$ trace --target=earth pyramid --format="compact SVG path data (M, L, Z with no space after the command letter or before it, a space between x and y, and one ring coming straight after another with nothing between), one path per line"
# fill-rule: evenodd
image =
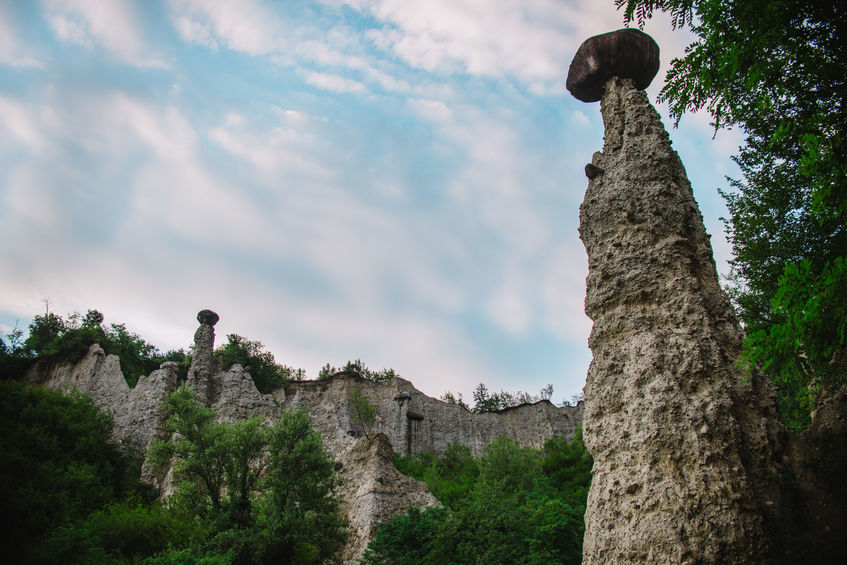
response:
M595 460L585 519L584 563L762 563L767 550L765 533L768 508L778 506L778 490L767 481L778 471L771 467L781 431L771 386L757 375L746 376L736 365L743 337L730 303L719 284L710 241L683 166L658 115L643 90L658 70L658 47L649 36L635 30L622 30L587 40L571 66L568 87L579 99L594 98L598 79L605 133L603 150L585 168L590 181L580 211L580 234L589 258L585 311L594 323L589 342L593 355L585 390L584 439Z

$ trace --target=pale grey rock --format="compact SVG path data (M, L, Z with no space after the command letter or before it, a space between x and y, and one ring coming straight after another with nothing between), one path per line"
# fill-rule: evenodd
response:
M336 456L344 483L342 493L352 535L342 555L351 564L360 557L380 523L413 506L422 507L437 503L424 484L399 474L393 466L394 452L443 454L452 441L470 446L474 454L480 454L487 443L503 434L529 446L541 447L546 440L555 436L572 436L576 425L581 421L583 406L559 408L547 401L512 408L498 413L473 414L463 407L427 397L405 379L395 378L378 384L353 374L341 374L324 381L295 381L288 384L288 393L280 389L264 395L257 390L248 371L238 364L223 372L212 365L214 334L211 324L202 324L195 335L195 356L188 383L216 413L219 420L228 422L260 415L269 423L278 418L283 408L301 408L309 414L327 449ZM177 386L177 364L168 361L150 375L140 377L134 390L127 387L117 356L105 356L99 345L93 345L86 356L76 364L56 367L40 378L40 384L90 395L97 405L114 415L116 439L130 442L145 451L154 439L168 439L166 398ZM356 386L376 408L376 421L371 438L364 438L350 411L351 396ZM142 478L158 487L163 497L174 493L175 481L172 467L162 476L156 476L145 465Z
M585 390L584 440L595 461L587 506L584 563L762 563L766 550L764 523L768 507L778 503L779 492L766 477L778 475L774 455L781 432L772 389L757 373L747 380L737 367L742 335L730 304L719 285L710 243L683 167L656 112L631 79L613 78L605 86L601 106L605 127L604 152L594 154L592 165L603 173L591 176L580 212L580 234L590 259L585 312L595 321L589 342L593 355Z
M437 505L437 500L427 489L426 484L399 473L394 466L394 450L387 436L380 432L368 437L361 437L337 457L335 466L343 483L341 491L344 502L341 508L349 523L350 538L341 552L341 558L346 563L358 563L365 549L381 524L413 507L419 508Z
M118 355L105 355L99 344L93 344L86 355L77 364L56 366L38 380L40 384L68 393L75 392L91 396L95 403L112 414L114 421L114 439L122 443L128 442L144 451L154 439L165 437L164 427L166 416L163 406L168 394L175 390L177 377L176 366L164 364L162 368L139 378L135 388L130 389L121 370Z
M280 409L273 395L260 393L256 387L249 373L238 364L234 364L227 372L220 372L213 377L214 387L218 392L217 397L211 407L216 413L219 420L229 422L256 416L272 421L280 417Z
M511 408L500 412L475 414L456 404L447 403L427 396L415 388L410 381L398 377L379 383L353 376L338 376L322 381L289 382L284 407L296 407L307 411L328 449L336 454L349 447L363 431L356 423L349 408L353 389L358 386L363 396L376 407L376 421L371 431L384 433L398 452L407 454L432 453L443 454L450 443L460 443L470 447L474 455L480 455L486 444L503 434L527 446L542 447L544 442L554 436L572 437L575 428L582 420L583 403L575 407L558 407L547 401Z
M196 331L194 337L194 347L192 358L187 377L187 386L194 390L201 402L208 406L214 402L218 392L212 379L217 371L213 359L215 335L213 325L210 321L217 321L217 314L203 309L197 316L201 324ZM207 313L214 314L214 318Z

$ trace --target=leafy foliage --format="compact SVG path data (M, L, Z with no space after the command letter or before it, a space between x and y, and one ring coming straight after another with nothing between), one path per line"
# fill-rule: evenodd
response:
M446 391L441 397L441 399L449 404L456 404L468 410L470 409L467 404L463 401L462 393L458 393L458 395L454 395L451 391Z
M427 482L430 489L445 506L423 510L412 509L405 514L396 517L381 527L366 551L364 563L375 564L402 563L581 563L584 510L592 462L581 440L581 434L577 434L571 443L563 439L549 440L542 451L523 447L504 436L490 443L479 460L471 457L469 447L453 444L442 459L427 454L413 457L399 456L394 460L399 469Z
M318 562L331 556L344 538L345 523L339 514L339 501L336 493L337 483L331 458L324 449L319 435L312 427L308 416L298 411L284 411L280 419L267 427L256 417L227 424L215 421L214 413L197 402L193 392L183 387L168 398L169 411L168 428L177 434L169 441L155 441L148 455L155 469L164 470L174 457L177 462L175 470L180 485L168 503L178 513L198 517L206 535L196 540L186 558L188 562L199 557L223 556L235 563L307 563Z
M513 393L501 390L499 393L490 393L484 383L480 383L473 392L474 406L471 410L475 413L490 412L494 412L523 404L529 404L545 400L550 400L553 393L553 385L549 384L542 388L538 395L533 395L527 392L519 391Z
M367 437L371 435L373 425L376 419L376 407L371 403L367 399L363 394L360 387L356 386L352 388L349 405L353 418L354 422L361 426Z
M214 355L216 360L222 369L226 370L235 364L239 364L246 368L249 367L249 372L258 390L263 393L268 393L283 386L290 380L302 380L305 375L304 369L297 369L276 363L273 354L265 350L261 342L248 340L236 334L227 334L228 342L216 349Z
M32 364L38 362L48 367L61 363L75 363L85 355L92 344L99 343L106 354L117 354L120 358L121 369L128 384L134 387L140 375L146 375L158 368L162 362L172 360L177 362L183 375L187 372L190 361L182 350L160 354L158 349L127 329L125 324L114 324L104 327L102 314L96 310L88 310L85 316L74 313L65 318L47 310L44 315L35 315L30 325L27 338L11 349L6 348L5 355L0 355L0 368L5 378L20 378Z
M359 358L354 361L349 361L340 369L333 366L328 363L319 371L318 380L325 380L339 372L354 372L363 378L377 382L385 381L401 376L392 369L372 370L367 367Z
M715 127L741 126L747 139L737 158L744 180L730 181L734 191L724 194L731 216L725 221L735 257L732 266L732 296L749 335L744 359L760 363L777 387L787 425L799 430L809 423L809 411L825 392L845 383L845 376L836 378L828 371L833 352L843 348L844 300L835 290L847 284L843 262L847 252L847 107L844 103L847 81L847 6L842 2L808 2L797 0L615 0L627 20L641 24L657 10L672 14L675 27L686 26L698 37L682 58L673 61L659 99L667 101L674 118L703 108L710 113Z
M428 453L413 456L407 455L395 455L395 465L399 471L407 475L426 482L430 491L439 501L452 508L461 500L466 498L477 481L480 471L479 461L473 457L468 446L453 442L448 445L443 458L437 458Z
M751 365L761 362L763 370L767 370L782 390L779 400L787 421L797 428L807 427L810 422L809 414L814 405L814 399L822 395L818 389L841 384L844 378L843 368L829 364L835 353L847 345L847 259L838 257L832 265L827 264L819 276L815 276L810 259L786 265L779 287L772 300L772 310L781 316L782 321L749 334L744 360Z
M112 423L110 416L96 408L89 397L65 396L56 391L39 387L25 388L15 381L2 381L0 387L0 506L3 515L9 517L1 535L6 560L15 563L40 562L59 562L55 555L42 551L42 547L54 547L57 539L69 536L68 532L114 501L128 496L143 497L147 491L139 483L140 463L121 452L111 439Z

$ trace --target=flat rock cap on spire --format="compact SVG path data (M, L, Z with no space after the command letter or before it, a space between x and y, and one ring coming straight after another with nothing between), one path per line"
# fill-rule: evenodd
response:
M586 40L578 49L570 66L566 82L566 86L573 96L584 102L595 102L601 99L606 82L613 77L634 79L637 87L643 90L647 88L659 70L659 46L652 37L639 30L626 28L592 37Z
M197 315L197 319L200 324L207 324L213 326L219 321L219 315L216 313L208 309L205 309L200 311Z

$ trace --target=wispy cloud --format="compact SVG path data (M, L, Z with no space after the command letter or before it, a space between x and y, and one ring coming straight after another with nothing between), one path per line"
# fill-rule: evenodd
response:
M150 45L144 41L142 32L139 27L140 18L135 4L129 0L112 0L108 2L102 2L95 0L41 0L46 20L58 39L87 48L101 47L123 60L138 66L145 67L167 68L167 64L158 57L150 55Z
M43 68L43 63L30 53L25 45L22 44L18 31L14 23L19 20L13 12L12 6L6 2L0 2L0 65L23 68Z
M307 83L322 89L337 92L344 92L363 93L367 92L366 87L360 82L339 75L315 72L304 72L304 78Z
M188 345L198 309L210 307L220 312L219 339L232 332L265 342L280 361L306 367L313 377L321 365L360 357L373 366L393 366L429 393L469 391L481 380L496 388L535 390L552 381L563 397L578 392L587 366L589 320L583 315L585 256L576 229L578 206L585 188L582 166L603 143L598 108L566 99L562 83L570 55L585 37L619 26L621 17L608 3L576 2L332 0L311 4L309 10L271 1L167 0L163 5L120 1L45 0L26 17L43 18L29 26L7 23L0 0L0 64L9 66L37 57L47 72L11 71L10 89L0 92L0 240L16 243L0 247L0 316L6 325L42 309L45 297L58 312L96 307L165 348ZM727 165L708 139L691 157L693 174ZM58 66L57 40L80 64L71 74ZM660 38L664 54L679 48L680 38ZM695 138L700 124L671 133ZM169 68L147 73L164 58Z
M269 6L255 0L240 0L236 2L225 0L170 0L169 5L172 17L183 40L209 47L221 47L255 56L265 55L284 50L287 45L284 23Z

